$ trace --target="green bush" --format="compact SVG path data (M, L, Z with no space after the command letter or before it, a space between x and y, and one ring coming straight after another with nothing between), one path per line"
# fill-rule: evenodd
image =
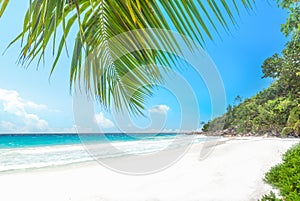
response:
M275 193L274 193L271 191L269 195L264 195L262 199L260 200L263 201L282 201L282 200L276 197Z
M283 135L286 134L293 133L294 131L295 136L299 136L300 134L300 105L299 105L295 107L291 110L287 123L287 127L283 129L282 133Z
M265 176L265 181L280 191L280 195L282 196L284 201L300 201L300 143L286 152L283 157L283 163L280 164L272 168ZM269 195L265 195L261 201L275 201L280 200L272 193Z

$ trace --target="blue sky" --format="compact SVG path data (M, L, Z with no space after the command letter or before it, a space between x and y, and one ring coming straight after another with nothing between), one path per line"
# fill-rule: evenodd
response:
M72 103L72 96L69 90L69 71L70 59L65 56L60 61L53 75L49 81L49 73L53 59L47 55L45 64L38 67L34 64L26 69L16 63L20 49L20 44L16 44L6 51L4 55L0 54L0 132L74 132L74 121ZM239 27L231 29L231 34L221 31L222 39L217 38L206 43L205 49L215 63L224 84L227 104L231 103L238 94L244 98L253 96L259 91L269 86L272 80L261 79L261 65L264 60L273 54L282 50L287 39L280 32L280 25L284 22L286 17L285 12L278 8L273 1L268 2L260 0L256 2L256 8L250 13L243 11L237 21ZM133 118L133 123L147 131L155 131L157 124L163 123L162 129L166 131L174 131L181 127L181 106L190 104L188 99L179 102L176 96L166 89L157 89L153 98L147 101L147 117ZM22 27L22 20L28 4L28 1L11 1L6 12L0 22L0 52L2 53L10 42L20 31ZM198 100L199 122L209 120L211 116L211 106L209 94L204 83L187 64L180 72L190 84ZM95 118L104 132L116 132L122 121L116 122L116 117L106 112L98 104L95 108ZM190 106L191 114L189 118L194 118L196 109ZM125 127L132 125L121 125Z

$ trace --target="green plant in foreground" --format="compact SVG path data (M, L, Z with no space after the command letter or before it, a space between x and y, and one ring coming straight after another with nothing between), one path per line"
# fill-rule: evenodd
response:
M267 173L265 177L265 181L271 185L279 190L280 194L283 198L282 200L287 201L300 201L300 144L299 144L289 150L284 154L282 163L274 167ZM275 194L271 192L271 194L263 197L261 201L276 201L281 199L276 198Z
M275 193L271 191L269 195L264 195L261 200L262 201L281 201L281 199L278 199L275 194Z

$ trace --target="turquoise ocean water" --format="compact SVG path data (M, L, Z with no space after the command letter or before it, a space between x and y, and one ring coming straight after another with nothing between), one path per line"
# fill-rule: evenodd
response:
M84 137L73 134L0 134L0 173L15 170L48 167L65 165L90 161L93 159L88 153L82 143L82 139L86 143L104 144L109 143L121 150L125 153L136 154L150 153L158 151L167 147L172 144L172 146L182 146L186 143L203 141L208 138L201 136L168 133L156 134L132 134L128 135L124 134L107 133L109 134L97 135L91 135L85 134ZM119 152L117 153L112 152L103 148L99 154L103 157L107 158L114 157L122 157ZM180 140L178 142L178 136L180 136ZM175 139L177 143L173 143Z

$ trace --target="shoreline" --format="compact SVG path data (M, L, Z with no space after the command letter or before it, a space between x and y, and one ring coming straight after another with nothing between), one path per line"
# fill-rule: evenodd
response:
M0 176L10 174L29 172L41 171L48 170L61 170L67 168L95 165L102 165L90 156L90 160L74 162L70 163L53 165L50 166L34 167L20 169L16 169L0 171ZM215 140L211 141L212 143L209 141L204 140L204 141L195 142L196 146L201 146L205 143L205 147L202 149L206 149L212 146L218 146L232 140L248 140L253 138L258 139L265 138L263 137L256 137L252 136L248 137L244 136L245 137L240 137L234 136L236 137L228 136L207 136L203 135L203 137L219 137ZM79 146L84 152L85 148L82 144L65 144L67 145L62 145L46 146L49 147L53 147L62 148L68 146ZM194 143L193 143L189 145L190 146L186 149L188 153L189 151L194 145ZM32 149L37 148L35 147L27 147L28 149ZM275 139L282 139L274 137L272 138ZM121 157L117 157L114 159L122 158L122 156ZM271 138L273 137L269 137L266 139L273 139ZM43 146L39 146L37 147L42 147ZM199 134L195 134L193 135L197 135ZM88 151L87 154L89 155ZM22 149L24 148L19 148Z
M199 160L199 154L206 148L203 148L205 143L200 143L194 144L182 158L172 166L165 170L157 173L143 176L132 176L117 173L107 169L94 161L82 164L51 168L51 167L34 170L27 170L20 172L14 172L6 174L0 174L0 186L1 190L0 199L8 201L25 200L65 201L69 200L82 201L144 201L148 200L163 201L177 201L181 200L192 201L202 200L207 201L211 200L228 201L252 200L260 198L262 194L268 193L272 188L262 181L265 172L266 172L273 166L281 161L281 155L289 148L300 141L299 139L264 138L265 137L243 137L241 138L221 138L212 151L206 158Z
M225 138L236 137L238 138L243 137L259 137L270 138L289 139L300 139L300 138L293 135L289 135L285 137L281 137L283 136L279 133L274 133L272 132L260 134L256 133L238 133L232 130L230 130L226 129L226 130L215 131L209 132L198 131L194 131L186 135L202 135L208 137L227 137Z

